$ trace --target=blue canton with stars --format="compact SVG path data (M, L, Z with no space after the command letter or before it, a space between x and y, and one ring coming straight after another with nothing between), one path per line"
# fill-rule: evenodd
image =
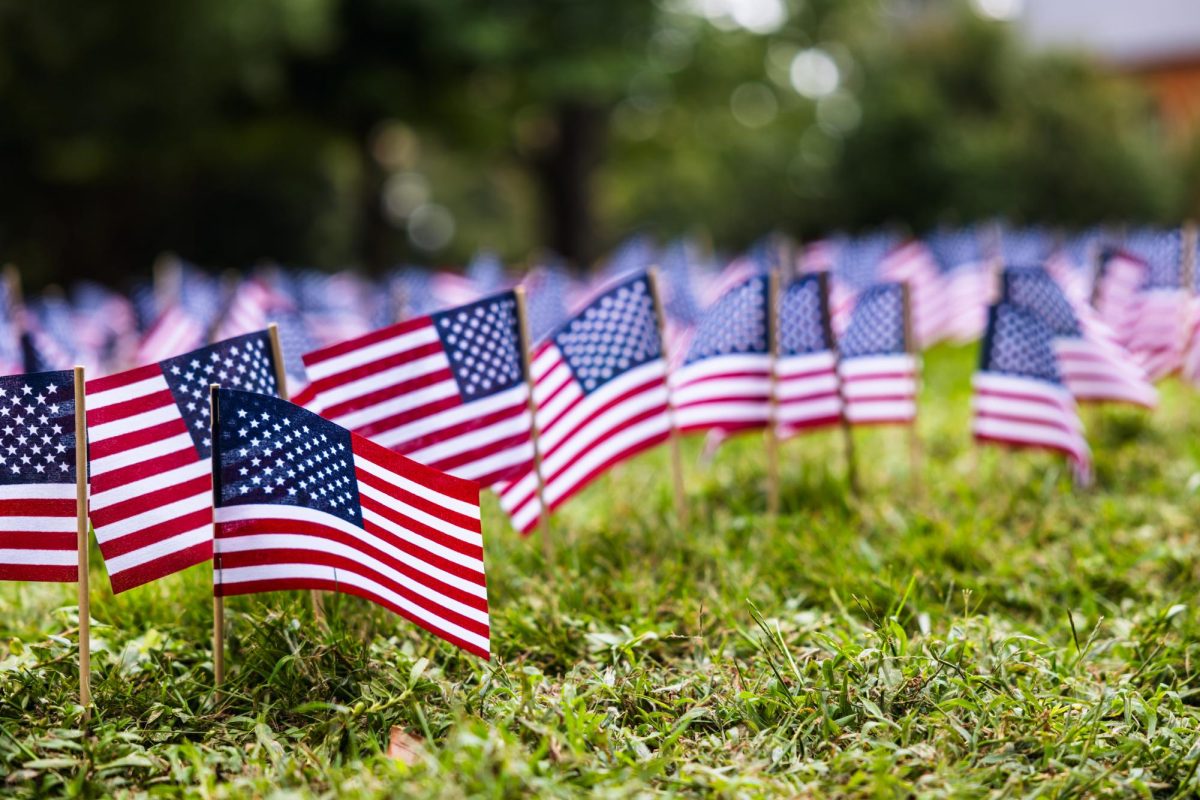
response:
M690 364L710 358L738 354L763 354L768 353L767 276L752 277L728 291L703 313L684 363Z
M903 290L901 284L888 283L871 286L865 289L858 295L849 324L839 344L842 357L848 358L906 353L906 348L903 306Z
M250 504L291 505L325 512L362 527L350 432L300 407L277 398L245 391L222 389L218 391L218 418L217 473L214 477L214 496L219 507Z
M1071 304L1051 276L1039 267L1007 268L1002 275L1002 299L1006 302L1034 313L1058 336L1077 338L1081 336L1081 329Z
M55 371L0 377L0 485L59 483L76 483L75 397L72 371Z
M210 385L215 383L223 387L274 395L278 394L275 367L268 332L262 331L226 340L159 363L173 396L201 458L208 458L211 453L209 410Z
M591 393L613 379L632 369L661 357L662 350L654 301L647 276L641 275L610 289L595 299L554 335L553 339L584 392Z
M1182 233L1180 229L1162 231L1156 230L1144 229L1131 232L1126 238L1126 248L1146 262L1147 270L1145 281L1145 288L1179 288L1182 282L1182 256L1183 248Z
M1052 341L1052 332L1034 313L1003 302L990 308L987 328L981 351L981 371L1012 375L1062 385Z
M779 317L780 332L779 351L781 356L802 355L830 350L832 345L828 338L829 325L827 305L822 292L820 275L813 274L801 277L789 284L784 290L780 298Z
M467 403L487 397L511 388L522 382L523 378L515 294L511 291L433 315L434 326L444 348L462 400Z

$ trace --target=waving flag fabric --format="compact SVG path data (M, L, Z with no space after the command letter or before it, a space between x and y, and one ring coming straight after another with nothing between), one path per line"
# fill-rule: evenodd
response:
M1182 264L1182 231L1175 229L1167 231L1139 231L1129 236L1126 243L1127 248L1138 255L1146 265L1144 285L1137 296L1135 317L1128 338L1128 346L1152 380L1159 380L1179 369L1183 360L1190 312L1190 288L1183 287Z
M523 372L514 293L506 292L464 306L407 321L303 356L310 382L311 404L330 420L414 460L452 474L490 484L529 470L533 455L527 385Z
M632 277L600 294L550 338L535 348L532 367L546 501L550 510L558 508L608 468L666 440L670 430L666 371L654 300L647 275ZM531 469L498 487L502 507L509 513L516 528L527 533L536 526L541 511L537 495L537 477Z
M284 293L280 291L263 277L252 277L240 282L234 292L227 309L217 326L214 336L215 340L224 340L266 328L276 315L295 309L293 301Z
M944 337L953 315L952 311L943 300L940 274L933 255L924 243L914 238L898 245L886 254L879 266L879 276L882 281L908 284L910 292L914 345L923 348Z
M779 299L779 350L775 365L776 371L777 425L781 436L792 436L807 430L835 424L841 421L842 408L837 371L837 359L832 343L827 294L822 287L826 285L821 275L806 275L786 285Z
M219 312L220 306L219 288L213 278L193 267L174 259L163 269L166 286L156 287L156 294L161 295L161 311L144 335L136 353L137 363L156 362L203 345L207 342L210 329Z
M981 365L973 380L974 394L973 432L976 440L1014 446L1047 449L1065 454L1071 463L1078 483L1088 483L1091 475L1091 456L1073 398L1062 382L1053 345L1053 332L1034 313L1006 304L998 304L991 309L981 355Z
M1115 342L1108 328L1096 319L1090 308L1072 304L1058 285L1045 270L1036 267L1006 269L1002 277L1002 298L1004 302L1034 313L1050 330L1061 376L1068 389L1077 401L1116 401L1151 407L1156 405L1158 395L1141 368L1134 363L1130 354Z
M910 351L906 330L903 287L898 284L880 284L866 288L859 293L845 333L839 341L839 367L847 420L853 424L910 423L915 419L917 363Z
M91 477L91 520L115 592L122 592L211 558L211 498L209 388L212 383L270 394L277 394L276 371L268 336L265 331L230 339L174 358L87 382L86 395Z
M1145 283L1149 267L1145 261L1129 251L1118 249L1109 249L1102 252L1100 276L1095 288L1094 304L1101 317L1113 330L1119 343L1128 348L1137 323L1139 294Z
M733 287L702 315L682 366L671 374L671 389L677 429L682 432L711 431L719 439L741 431L765 427L769 417L771 357L769 346L771 328L768 311L768 276L760 275Z
M217 441L212 462L215 505L214 593L221 596L290 589L320 589L346 593L369 599L463 649L489 659L489 621L477 483L453 477L396 454L284 400L250 392L222 389L217 392Z
M76 445L74 376L70 370L0 377L0 580L72 582L78 581Z

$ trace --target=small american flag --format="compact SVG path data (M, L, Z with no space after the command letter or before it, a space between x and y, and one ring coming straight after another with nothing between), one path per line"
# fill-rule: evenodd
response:
M808 430L835 424L841 421L842 409L837 371L837 357L833 347L828 304L827 279L821 275L812 274L800 277L784 288L779 300L779 337L776 364L776 420L781 436L792 436Z
M477 483L441 473L390 451L284 400L250 392L222 389L217 392L217 442L212 461L215 508L214 593L221 596L290 589L318 589L338 591L371 600L465 650L489 659L489 621Z
M1050 329L1059 367L1064 383L1077 401L1116 401L1151 407L1156 406L1158 395L1143 370L1135 364L1130 354L1116 342L1109 329L1097 319L1089 307L1072 304L1054 279L1041 267L1006 269L1002 277L1002 300L1007 303L1034 313Z
M1160 380L1179 369L1183 361L1190 314L1190 287L1183 287L1182 265L1183 243L1182 230L1176 229L1167 231L1139 231L1128 237L1126 246L1147 264L1144 285L1137 296L1135 317L1128 339L1128 347L1153 381Z
M92 493L91 518L114 592L122 592L211 558L211 500L209 388L212 383L270 394L277 394L276 369L267 331L230 339L171 359L87 382L86 393Z
M1073 398L1062 382L1053 345L1053 332L1034 313L1003 303L992 307L981 353L981 365L973 380L974 394L973 432L976 440L1014 446L1047 449L1065 454L1071 463L1078 483L1087 484L1091 476L1091 456Z
M954 313L944 301L942 294L943 285L936 260L927 246L919 240L909 239L895 247L886 254L879 266L880 281L904 283L909 285L914 345L923 349L943 337Z
M213 338L220 341L264 329L275 316L296 310L293 301L275 285L276 281L270 280L265 276L255 276L242 281L236 286L226 312L216 327Z
M702 315L682 365L671 374L671 389L677 430L684 433L711 431L715 442L738 432L765 427L769 417L771 357L769 346L768 277L760 274L732 288Z
M0 580L72 582L78 581L76 440L74 379L72 371L55 371L0 378Z
M308 404L336 423L419 462L487 485L530 469L533 456L527 382L524 375L514 293L507 292L460 307L407 321L303 356L310 382Z
M173 259L164 270L164 286L155 286L155 293L161 300L161 310L145 333L136 353L136 362L141 363L154 362L199 347L207 342L209 330L218 313L220 306L219 288L212 277L192 266Z
M845 333L839 341L839 371L842 382L846 418L851 424L912 423L916 415L916 360L911 353L906 330L904 289L902 285L892 283L872 285L859 293Z
M610 467L667 440L671 428L665 365L654 297L648 277L644 274L630 278L600 294L560 329L534 349L532 368L546 502L551 510L559 507ZM541 515L536 474L532 470L498 487L502 506L510 515L516 528L526 533L534 529Z
M1138 318L1139 294L1145 283L1149 268L1145 261L1133 253L1123 249L1106 248L1101 254L1099 278L1095 286L1094 304L1102 319L1112 328L1120 344L1129 347Z

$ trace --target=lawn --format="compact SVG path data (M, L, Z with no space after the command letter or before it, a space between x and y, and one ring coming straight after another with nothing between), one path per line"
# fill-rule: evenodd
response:
M557 518L549 562L538 541L514 535L490 498L484 516L494 659L482 663L357 598L331 597L325 623L315 622L306 595L284 593L229 600L228 691L212 692L210 569L206 566L114 598L93 552L94 715L85 723L76 701L73 586L9 584L0 587L0 790L13 795L183 794L201 796L567 796L682 795L856 797L1192 796L1200 790L1200 618L1197 607L1200 500L1200 422L1191 390L1169 382L1159 410L1084 409L1097 464L1097 487L1073 491L1065 465L1046 454L985 452L975 459L967 434L972 349L940 348L927 356L920 425L924 459L914 488L904 431L876 429L856 433L863 490L858 499L846 495L841 440L836 431L790 441L782 449L784 514L773 524L764 515L762 444L755 436L729 444L705 464L699 441L685 443L692 527L681 531L674 522L666 452L648 454L599 481ZM412 737L408 759L389 758L385 749L393 725Z

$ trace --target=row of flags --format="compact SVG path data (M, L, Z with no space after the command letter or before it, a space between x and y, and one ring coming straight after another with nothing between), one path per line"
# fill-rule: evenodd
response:
M1109 400L1151 408L1158 399L1152 382L1196 360L1195 234L1182 228L1115 248L1098 237L1082 250L1031 231L995 231L989 258L986 236L974 230L903 242L890 235L820 241L801 248L770 239L716 271L685 241L660 251L641 238L620 249L590 284L547 262L518 280L491 258L477 258L463 275L400 271L384 291L362 278L264 268L225 283L176 260L159 265L154 289L123 297L94 286L51 304L24 301L10 272L0 332L13 375L0 383L0 578L78 581L76 522L91 522L115 593L213 559L215 596L287 588L346 591L373 600L474 654L488 654L487 597L478 509L480 487L494 490L516 529L528 533L611 467L687 433L704 434L712 448L734 435L763 430L775 441L823 427L913 423L918 413L921 350L936 341L981 338L981 358L974 380L972 431L977 441L1062 452L1081 484L1091 479L1091 456L1075 404ZM29 368L70 356L96 376L75 392L68 372ZM72 464L86 434L86 470ZM51 336L66 356L36 343ZM147 363L109 371L127 357ZM86 431L75 425L75 409L84 408Z

